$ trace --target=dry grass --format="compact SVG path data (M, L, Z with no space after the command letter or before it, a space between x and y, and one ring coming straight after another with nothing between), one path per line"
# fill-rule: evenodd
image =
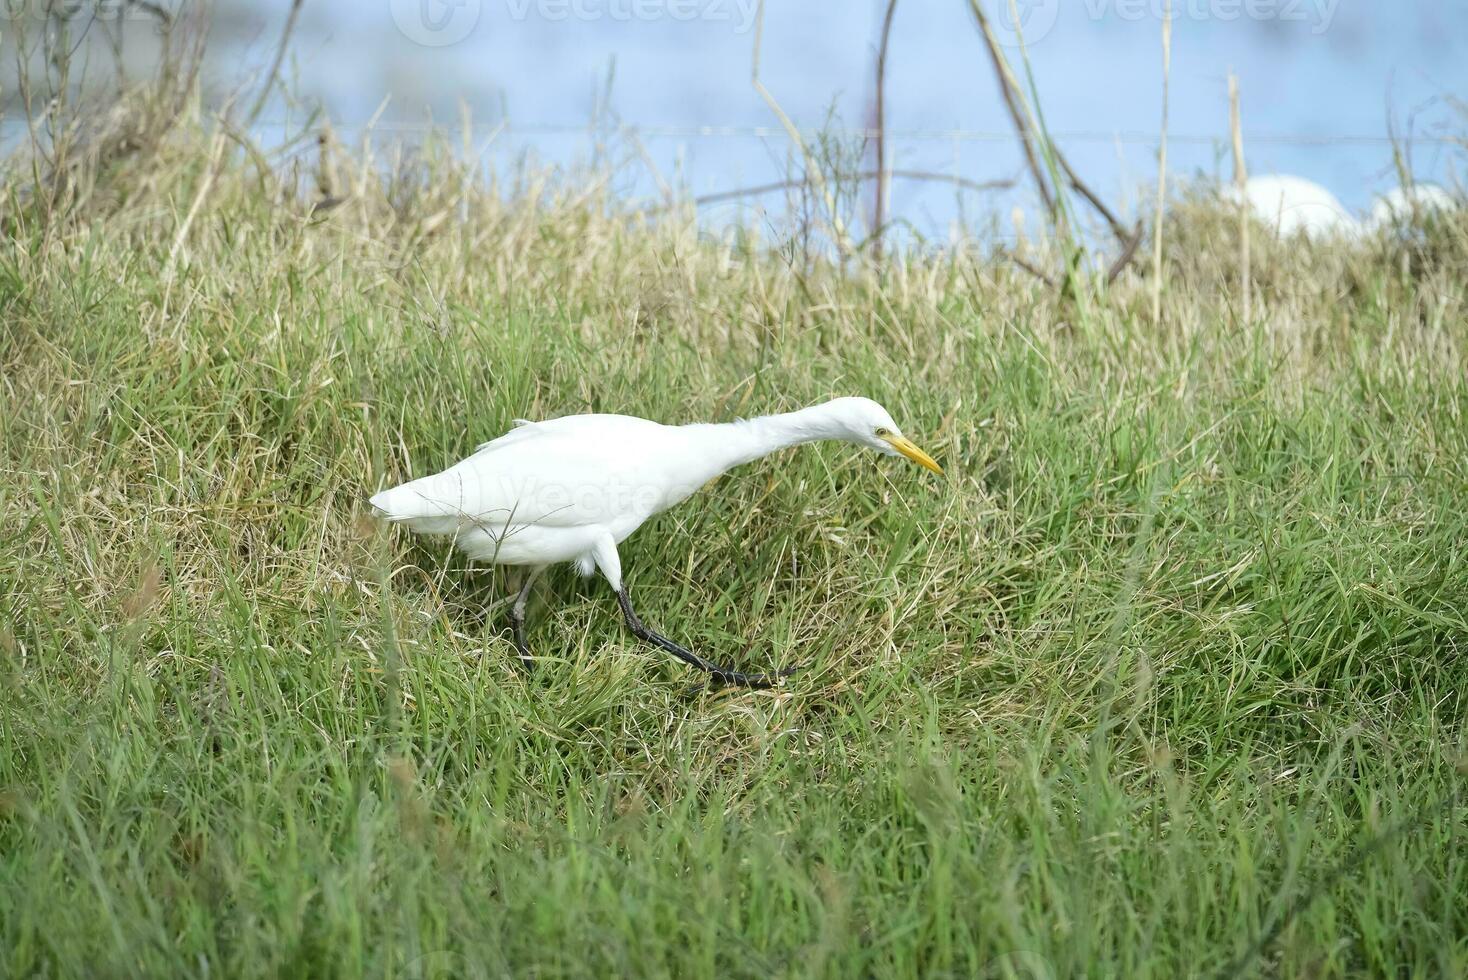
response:
M274 151L193 112L134 154L77 158L79 199L36 194L36 169L18 157L0 193L9 245L0 255L0 614L0 961L9 973L1176 976L1239 968L1281 975L1460 975L1468 966L1462 785L1468 462L1465 368L1468 226L1459 219L1355 249L1253 240L1254 322L1242 322L1236 217L1200 200L1177 201L1169 221L1161 324L1151 321L1151 284L1134 269L1078 306L976 245L836 266L801 236L701 230L691 213L631 214L608 192L606 175L517 172L494 187L461 167L446 140L384 158L327 141ZM517 417L609 409L680 421L774 411L844 392L877 397L943 461L952 480L933 483L834 446L751 465L633 537L623 557L650 619L701 649L755 669L798 661L811 665L780 691L688 694L688 675L624 635L601 585L553 575L533 611L532 641L551 662L526 681L492 608L502 584L364 520L363 497L381 484L443 466Z

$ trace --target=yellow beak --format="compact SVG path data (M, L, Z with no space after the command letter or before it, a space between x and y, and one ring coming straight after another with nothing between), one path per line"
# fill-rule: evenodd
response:
M906 458L938 475L942 475L943 471L939 464L921 449L905 437L897 436L882 436L895 450Z

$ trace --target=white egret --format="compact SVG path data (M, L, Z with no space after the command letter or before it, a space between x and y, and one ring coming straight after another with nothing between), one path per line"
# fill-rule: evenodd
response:
M903 435L885 409L871 399L847 397L794 412L720 424L665 425L637 417L597 414L568 416L539 422L517 421L517 426L445 471L380 492L369 501L384 516L422 534L447 536L474 561L527 567L511 613L516 648L528 667L532 663L524 632L525 603L535 579L551 564L574 561L583 575L599 570L616 593L626 626L636 635L723 682L755 687L769 686L772 679L720 667L646 626L634 611L623 578L617 546L650 517L680 502L727 470L785 448L818 440L845 440L890 455L900 455L940 475L940 465Z
M1375 198L1367 225L1372 231L1386 230L1403 227L1421 219L1438 216L1454 211L1461 205L1450 192L1435 184L1415 182L1407 186L1395 187Z
M1370 215L1365 219L1358 219L1326 188L1305 178L1286 174L1268 174L1249 178L1242 197L1257 218L1270 227L1283 239L1301 235L1308 239L1360 240L1372 234L1409 225L1422 218L1449 212L1461 205L1451 193L1436 185L1419 182L1391 189L1375 198ZM1239 190L1231 186L1223 190L1225 198L1237 203L1241 200Z
M1244 199L1257 218L1274 230L1282 239L1301 234L1312 240L1335 236L1354 237L1360 233L1360 227L1356 219L1328 189L1305 178L1284 174L1268 174L1248 178L1243 193ZM1238 190L1231 186L1223 190L1226 197L1236 202L1240 199Z

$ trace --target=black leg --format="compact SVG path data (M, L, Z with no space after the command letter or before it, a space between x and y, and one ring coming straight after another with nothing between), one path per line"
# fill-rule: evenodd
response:
M534 661L527 644L525 633L525 610L528 596L537 576L536 572L527 572L512 606L511 619L515 645L521 661L527 671L534 670Z
M534 671L534 660L529 650L525 634L523 615L512 615L512 620L514 640L518 655L526 671Z
M714 681L752 688L770 688L781 678L795 672L789 668L774 675L753 675L722 668L701 657L674 641L647 627L640 619L632 607L627 591L624 587L617 591L618 601L628 628L638 638L655 645L670 653L691 666L708 673Z

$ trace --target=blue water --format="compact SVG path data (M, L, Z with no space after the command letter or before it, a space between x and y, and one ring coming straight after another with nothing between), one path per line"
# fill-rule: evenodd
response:
M483 137L504 124L493 142L480 144L490 165L507 165L526 152L554 164L584 159L593 149L588 127L594 117L639 128L648 161L619 143L624 192L654 197L662 180L700 194L777 179L788 172L792 149L751 83L753 0L306 0L292 67L298 93L320 97L346 127L363 124L390 98L379 119L387 132L408 130L428 117L456 126L462 100ZM1468 113L1449 99L1468 96L1468 3L1457 0L1174 0L1169 171L1179 177L1229 172L1227 75L1239 75L1250 170L1297 173L1325 184L1354 209L1394 182L1388 120L1415 137L1411 164L1418 178L1457 185L1464 151L1446 140L1468 134ZM1162 87L1161 0L1021 0L1034 74L1047 122L1076 167L1098 190L1132 212L1144 208L1155 174ZM896 9L889 61L888 114L893 166L962 174L976 181L1021 175L1021 164L994 79L965 0L902 0ZM761 78L796 123L812 130L831 119L851 132L869 125L874 53L883 4L874 0L770 0L763 27ZM236 52L215 68L225 74L265 62L289 0L256 0L231 7ZM943 235L960 210L952 187L897 181L892 210L926 234ZM966 196L966 217L994 210L1003 200ZM983 0L1006 29L1008 0ZM422 25L435 19L448 27L437 35Z

